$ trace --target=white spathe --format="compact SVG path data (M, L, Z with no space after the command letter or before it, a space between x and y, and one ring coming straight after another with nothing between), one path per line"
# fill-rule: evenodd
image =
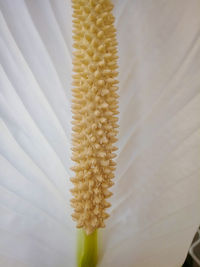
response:
M200 0L123 0L114 0L117 34L119 44L120 115L119 154L117 161L118 165L110 210L111 216L107 221L107 227L100 231L101 247L98 267L180 267L183 263L193 237L200 222L200 55ZM71 113L70 106L71 97L72 41L71 4L70 0L25 0L0 0L0 128L0 267L75 267L76 249L76 229L70 215L72 211L69 204L71 183L69 182L71 161L70 156Z

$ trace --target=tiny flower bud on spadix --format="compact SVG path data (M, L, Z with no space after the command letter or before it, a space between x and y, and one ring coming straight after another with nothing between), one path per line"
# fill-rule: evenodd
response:
M118 96L116 93L118 81L116 79L118 72L116 71L117 67L116 31L113 24L114 18L111 13L113 6L110 0L72 0L73 14L73 32L74 46L75 50L73 54L73 97L72 101L73 125L73 132L72 136L73 143L72 152L73 150L72 160L76 163L72 168L76 175L70 181L75 185L71 191L73 198L71 202L74 211L72 217L77 223L77 228L83 228L88 235L92 233L98 228L105 226L104 222L109 216L104 210L111 206L106 200L113 194L107 189L114 185L112 181L116 164L113 159L117 155L113 153L117 148L113 145L117 140L116 136L118 127L116 114L118 114Z

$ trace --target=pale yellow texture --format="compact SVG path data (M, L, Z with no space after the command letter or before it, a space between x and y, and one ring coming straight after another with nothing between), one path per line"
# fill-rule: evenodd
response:
M114 173L116 164L112 159L117 155L113 152L118 149L113 145L117 140L116 136L118 132L117 116L118 112L118 96L116 92L118 89L117 85L118 81L114 78L118 75L117 68L117 50L116 31L113 25L114 21L114 17L111 13L113 5L109 0L94 0L90 1L86 0L72 0L73 14L73 36L75 49L73 63L74 68L73 83L73 94L72 107L73 117L72 152L73 150L72 160L76 162L72 169L76 174L71 180L75 186L71 191L74 197L71 201L74 212L72 216L77 223L77 228L82 228L89 234L99 227L105 227L104 220L110 216L104 211L111 205L105 200L113 194L108 190L113 184Z

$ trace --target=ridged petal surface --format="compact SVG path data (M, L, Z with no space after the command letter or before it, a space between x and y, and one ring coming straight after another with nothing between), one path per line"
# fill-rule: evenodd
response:
M112 205L109 210L110 216L105 229L101 231L101 243L99 267L133 267L178 267L183 263L193 237L200 222L200 115L200 4L198 0L154 0L150 1L140 0L114 0L114 14L116 18L117 37L119 45L119 69L120 119L119 148L115 184L112 188L113 196L110 200ZM0 59L1 63L0 76L0 253L0 265L7 267L56 267L75 267L75 248L76 230L70 215L72 211L69 204L71 183L68 178L73 174L69 169L72 164L70 160L71 111L72 27L72 11L70 1L0 0Z

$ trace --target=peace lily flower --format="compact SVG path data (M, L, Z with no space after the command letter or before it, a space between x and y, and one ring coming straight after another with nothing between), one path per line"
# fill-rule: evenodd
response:
M177 267L182 265L193 237L200 222L200 181L199 177L200 111L200 50L199 39L200 19L199 15L200 7L198 1L148 1L134 0L120 1L113 1L119 47L120 117L119 151L115 183L109 211L110 215L105 229L100 231L99 267L125 266L147 267ZM70 170L72 163L70 159L71 116L72 34L72 11L70 1L45 1L0 0L0 33L1 81L0 100L0 168L0 264L6 267L56 267L75 266L76 255L76 229L71 217L72 210L69 203L71 183L69 179L72 174Z

